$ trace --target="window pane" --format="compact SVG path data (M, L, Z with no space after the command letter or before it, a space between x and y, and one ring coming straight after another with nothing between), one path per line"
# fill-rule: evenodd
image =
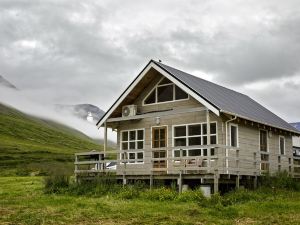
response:
M165 85L167 86L162 86L157 88L158 93L157 95L158 99L157 102L159 102L172 101L173 99L173 85Z
M171 84L172 83L169 79L165 78L163 78L161 82L160 81L159 85L167 84Z
M188 98L188 94L181 89L179 87L175 86L175 100L186 99Z
M130 131L129 141L130 140L136 140L136 131L134 130L135 131Z
M143 152L138 152L137 155L137 159L143 159Z
M199 124L197 125L190 125L188 126L189 136L196 135L201 135L201 125Z
M175 127L174 131L175 131L174 137L186 136L186 126L178 126L180 127Z
M122 142L122 150L128 150L128 142L124 142L123 144Z
M211 154L211 156L214 156L215 154L215 149L213 147L211 150L210 148Z
M203 149L203 156L207 156L207 149Z
M149 96L145 99L144 103L147 104L152 104L156 102L156 87Z
M186 146L186 138L178 138L176 139L175 140L175 146Z
M129 142L129 149L135 149L135 142Z
M143 141L138 141L137 144L137 149L143 149Z
M143 140L144 138L144 131L142 130L138 130L137 133L137 139L139 140Z
M189 156L201 156L201 149L191 149L193 150L189 150Z
M166 147L166 143L165 140L160 140L160 146L158 147Z
M153 148L159 148L159 141L154 141L153 146Z
M174 153L174 157L180 157L180 151L179 150L175 150Z
M135 159L135 153L129 153L129 159Z
M165 139L165 136L166 130L167 129L163 128L161 129L160 130L160 139Z
M210 126L210 133L212 134L216 134L216 123L211 123Z
M203 140L202 143L203 145L207 145L207 136L203 136Z
M154 127L154 140L159 140L159 129L155 129Z
M189 146L196 145L201 145L201 137L193 137L189 138Z
M128 141L128 132L126 131L124 132L122 132L122 141Z
M230 129L231 134L230 132L231 138L231 146L233 147L237 147L237 127L233 126L231 126Z
M215 135L211 136L211 144L217 144L217 139Z
M203 135L207 134L207 124L202 124L202 134L205 134Z

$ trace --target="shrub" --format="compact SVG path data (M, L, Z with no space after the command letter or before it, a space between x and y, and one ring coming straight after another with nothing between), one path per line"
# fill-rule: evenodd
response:
M52 175L44 178L45 187L44 188L44 192L47 193L58 193L63 192L61 191L69 186L70 177L66 175Z
M261 185L264 187L272 188L283 189L291 190L300 191L300 182L294 179L289 175L287 171L282 171L284 172L277 172L277 173L273 175L267 174L261 178Z
M171 189L165 188L167 187L163 187L161 188L154 189L150 190L147 190L141 193L141 198L147 199L150 200L157 200L162 201L171 200L175 200L177 196L177 192Z
M139 189L132 185L128 185L130 186L126 186L121 189L117 195L118 198L125 199L131 199L138 198L140 193Z
M197 202L204 202L206 201L206 197L204 196L202 191L200 190L202 189L197 189L195 190L189 190L180 194L178 194L177 199L178 201L185 202L192 202L190 201Z

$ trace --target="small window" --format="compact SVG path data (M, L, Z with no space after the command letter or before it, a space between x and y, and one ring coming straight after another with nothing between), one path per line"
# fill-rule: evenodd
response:
M236 125L230 125L230 146L234 147L238 147L238 130Z
M279 138L279 142L280 154L283 155L285 154L285 138L281 136Z
M263 130L260 130L260 151L268 152L267 151L267 147L268 149L267 144L267 131Z
M212 134L216 134L216 123L211 123L210 126L210 133Z

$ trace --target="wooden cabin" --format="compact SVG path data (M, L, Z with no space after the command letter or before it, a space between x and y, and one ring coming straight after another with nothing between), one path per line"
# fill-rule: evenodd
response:
M117 132L117 159L116 176L123 180L124 184L130 179L149 179L151 185L155 179L176 180L180 190L183 184L193 181L203 185L211 185L215 192L219 191L220 184L233 184L237 186L251 182L255 188L258 177L267 172L273 173L286 170L295 177L294 167L300 167L293 163L293 155L292 136L299 136L300 132L288 123L246 95L202 79L156 61L151 60L100 120L97 124L99 128L104 127L106 141L108 127ZM105 171L98 169L86 171L79 168L85 162L79 162L77 156L75 173L78 176L88 172L100 173ZM94 163L104 163L111 160L102 160ZM105 150L107 145L105 140ZM96 168L104 168L100 166Z

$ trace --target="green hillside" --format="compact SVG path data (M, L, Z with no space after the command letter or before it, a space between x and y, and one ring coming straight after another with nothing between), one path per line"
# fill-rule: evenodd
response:
M79 152L93 150L101 150L102 146L98 144L93 140L76 130L55 122L50 121L30 116L9 107L0 104L0 175L19 175L42 174L47 173L55 168L59 168L71 173L73 169L74 152Z

